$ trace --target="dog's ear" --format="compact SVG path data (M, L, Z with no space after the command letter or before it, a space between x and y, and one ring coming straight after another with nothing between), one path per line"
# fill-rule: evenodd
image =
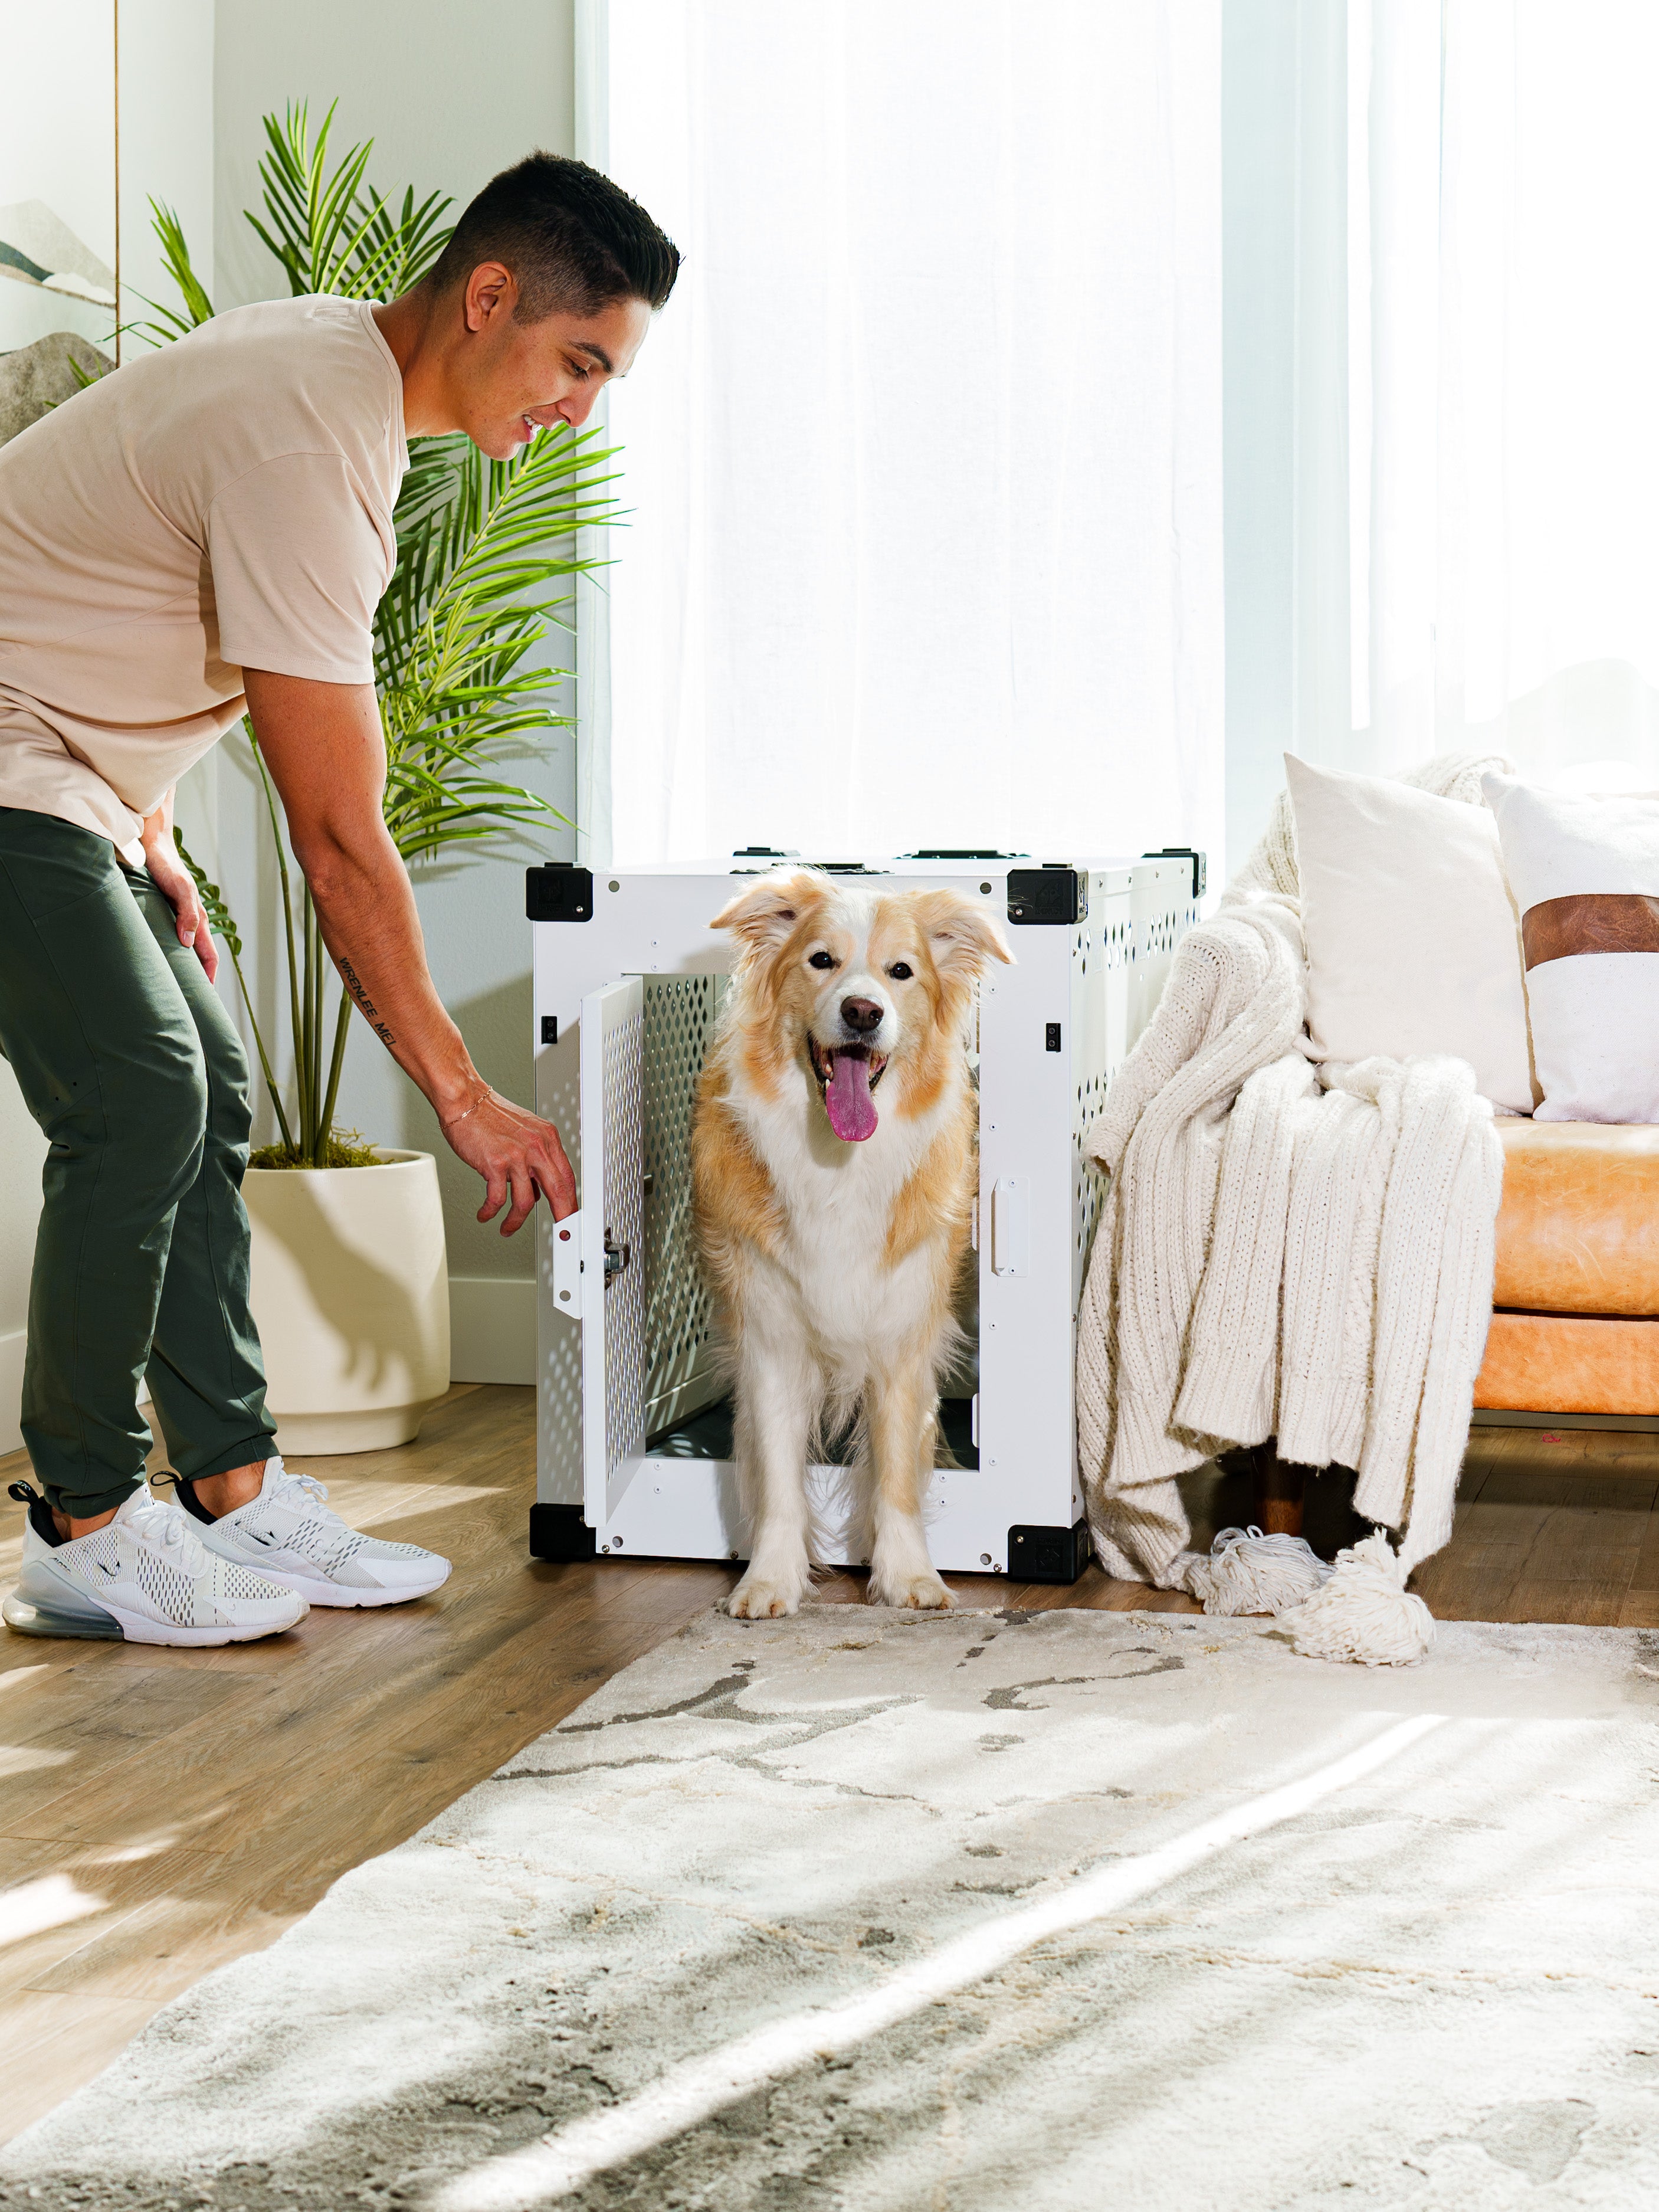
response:
M997 920L986 906L958 892L942 890L922 894L918 902L921 923L936 969L947 980L972 980L982 974L991 959L1011 963L1014 957Z
M829 887L825 878L803 869L789 876L774 875L762 878L733 899L711 922L711 928L732 930L752 952L776 949L788 939L803 914L822 902Z

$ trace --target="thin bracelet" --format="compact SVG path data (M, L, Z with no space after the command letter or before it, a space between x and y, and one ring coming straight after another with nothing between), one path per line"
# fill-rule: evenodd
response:
M447 1120L440 1117L440 1127L446 1131L458 1125L475 1112L493 1096L490 1086L485 1083L480 1094L462 1114Z

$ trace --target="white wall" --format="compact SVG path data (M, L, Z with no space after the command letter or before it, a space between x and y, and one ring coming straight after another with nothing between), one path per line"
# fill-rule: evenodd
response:
M184 226L197 270L211 292L213 281L214 152L213 80L215 21L214 0L120 0L120 197L122 320L145 319L151 312L143 301L167 298L167 281L154 234L149 202L154 199L173 210ZM123 359L144 348L143 338L130 335L123 340Z
M262 113L304 100L314 125L338 98L333 144L375 140L369 173L383 191L442 190L462 206L494 173L534 149L568 153L573 148L573 0L499 0L487 10L455 0L290 0L278 9L262 0L217 0L215 69L216 307L226 307L286 289L282 273L242 216L258 204ZM456 1379L531 1381L534 1351L532 1231L507 1242L475 1219L482 1187L444 1146L428 1108L362 1024L356 1024L341 1097L343 1119L374 1140L434 1152L443 1185L451 1267ZM569 834L556 830L512 858L506 848L416 872L416 892L434 981L486 1079L524 1103L532 1098L530 934L524 914L523 866L528 858L571 856ZM273 880L239 744L226 744L216 763L216 791L192 794L192 804L211 828L218 876L251 939L262 1018L276 1014L279 988ZM569 815L574 809L573 738L562 731L511 774ZM574 640L556 641L556 663L574 664Z

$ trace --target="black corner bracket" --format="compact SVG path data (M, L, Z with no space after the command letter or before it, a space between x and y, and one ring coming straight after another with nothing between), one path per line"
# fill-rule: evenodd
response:
M565 861L530 866L526 870L526 912L532 922L586 922L593 917L593 878L592 871Z
M1009 869L1007 875L1007 918L1012 925L1069 925L1086 917L1088 910L1087 876L1068 863L1049 863L1031 868Z
M1008 1531L1007 1573L1010 1579L1060 1584L1075 1583L1088 1564L1091 1549L1086 1520L1081 1518L1073 1526L1014 1525Z
M597 1557L596 1532L584 1522L580 1505L537 1503L531 1507L529 1547L532 1557L557 1564L591 1560Z

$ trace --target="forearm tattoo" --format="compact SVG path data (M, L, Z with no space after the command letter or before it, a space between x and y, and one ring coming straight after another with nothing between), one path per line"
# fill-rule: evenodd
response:
M389 1047L396 1042L393 1033L378 1016L378 1010L348 960L341 957L338 964L344 984L370 1025Z

